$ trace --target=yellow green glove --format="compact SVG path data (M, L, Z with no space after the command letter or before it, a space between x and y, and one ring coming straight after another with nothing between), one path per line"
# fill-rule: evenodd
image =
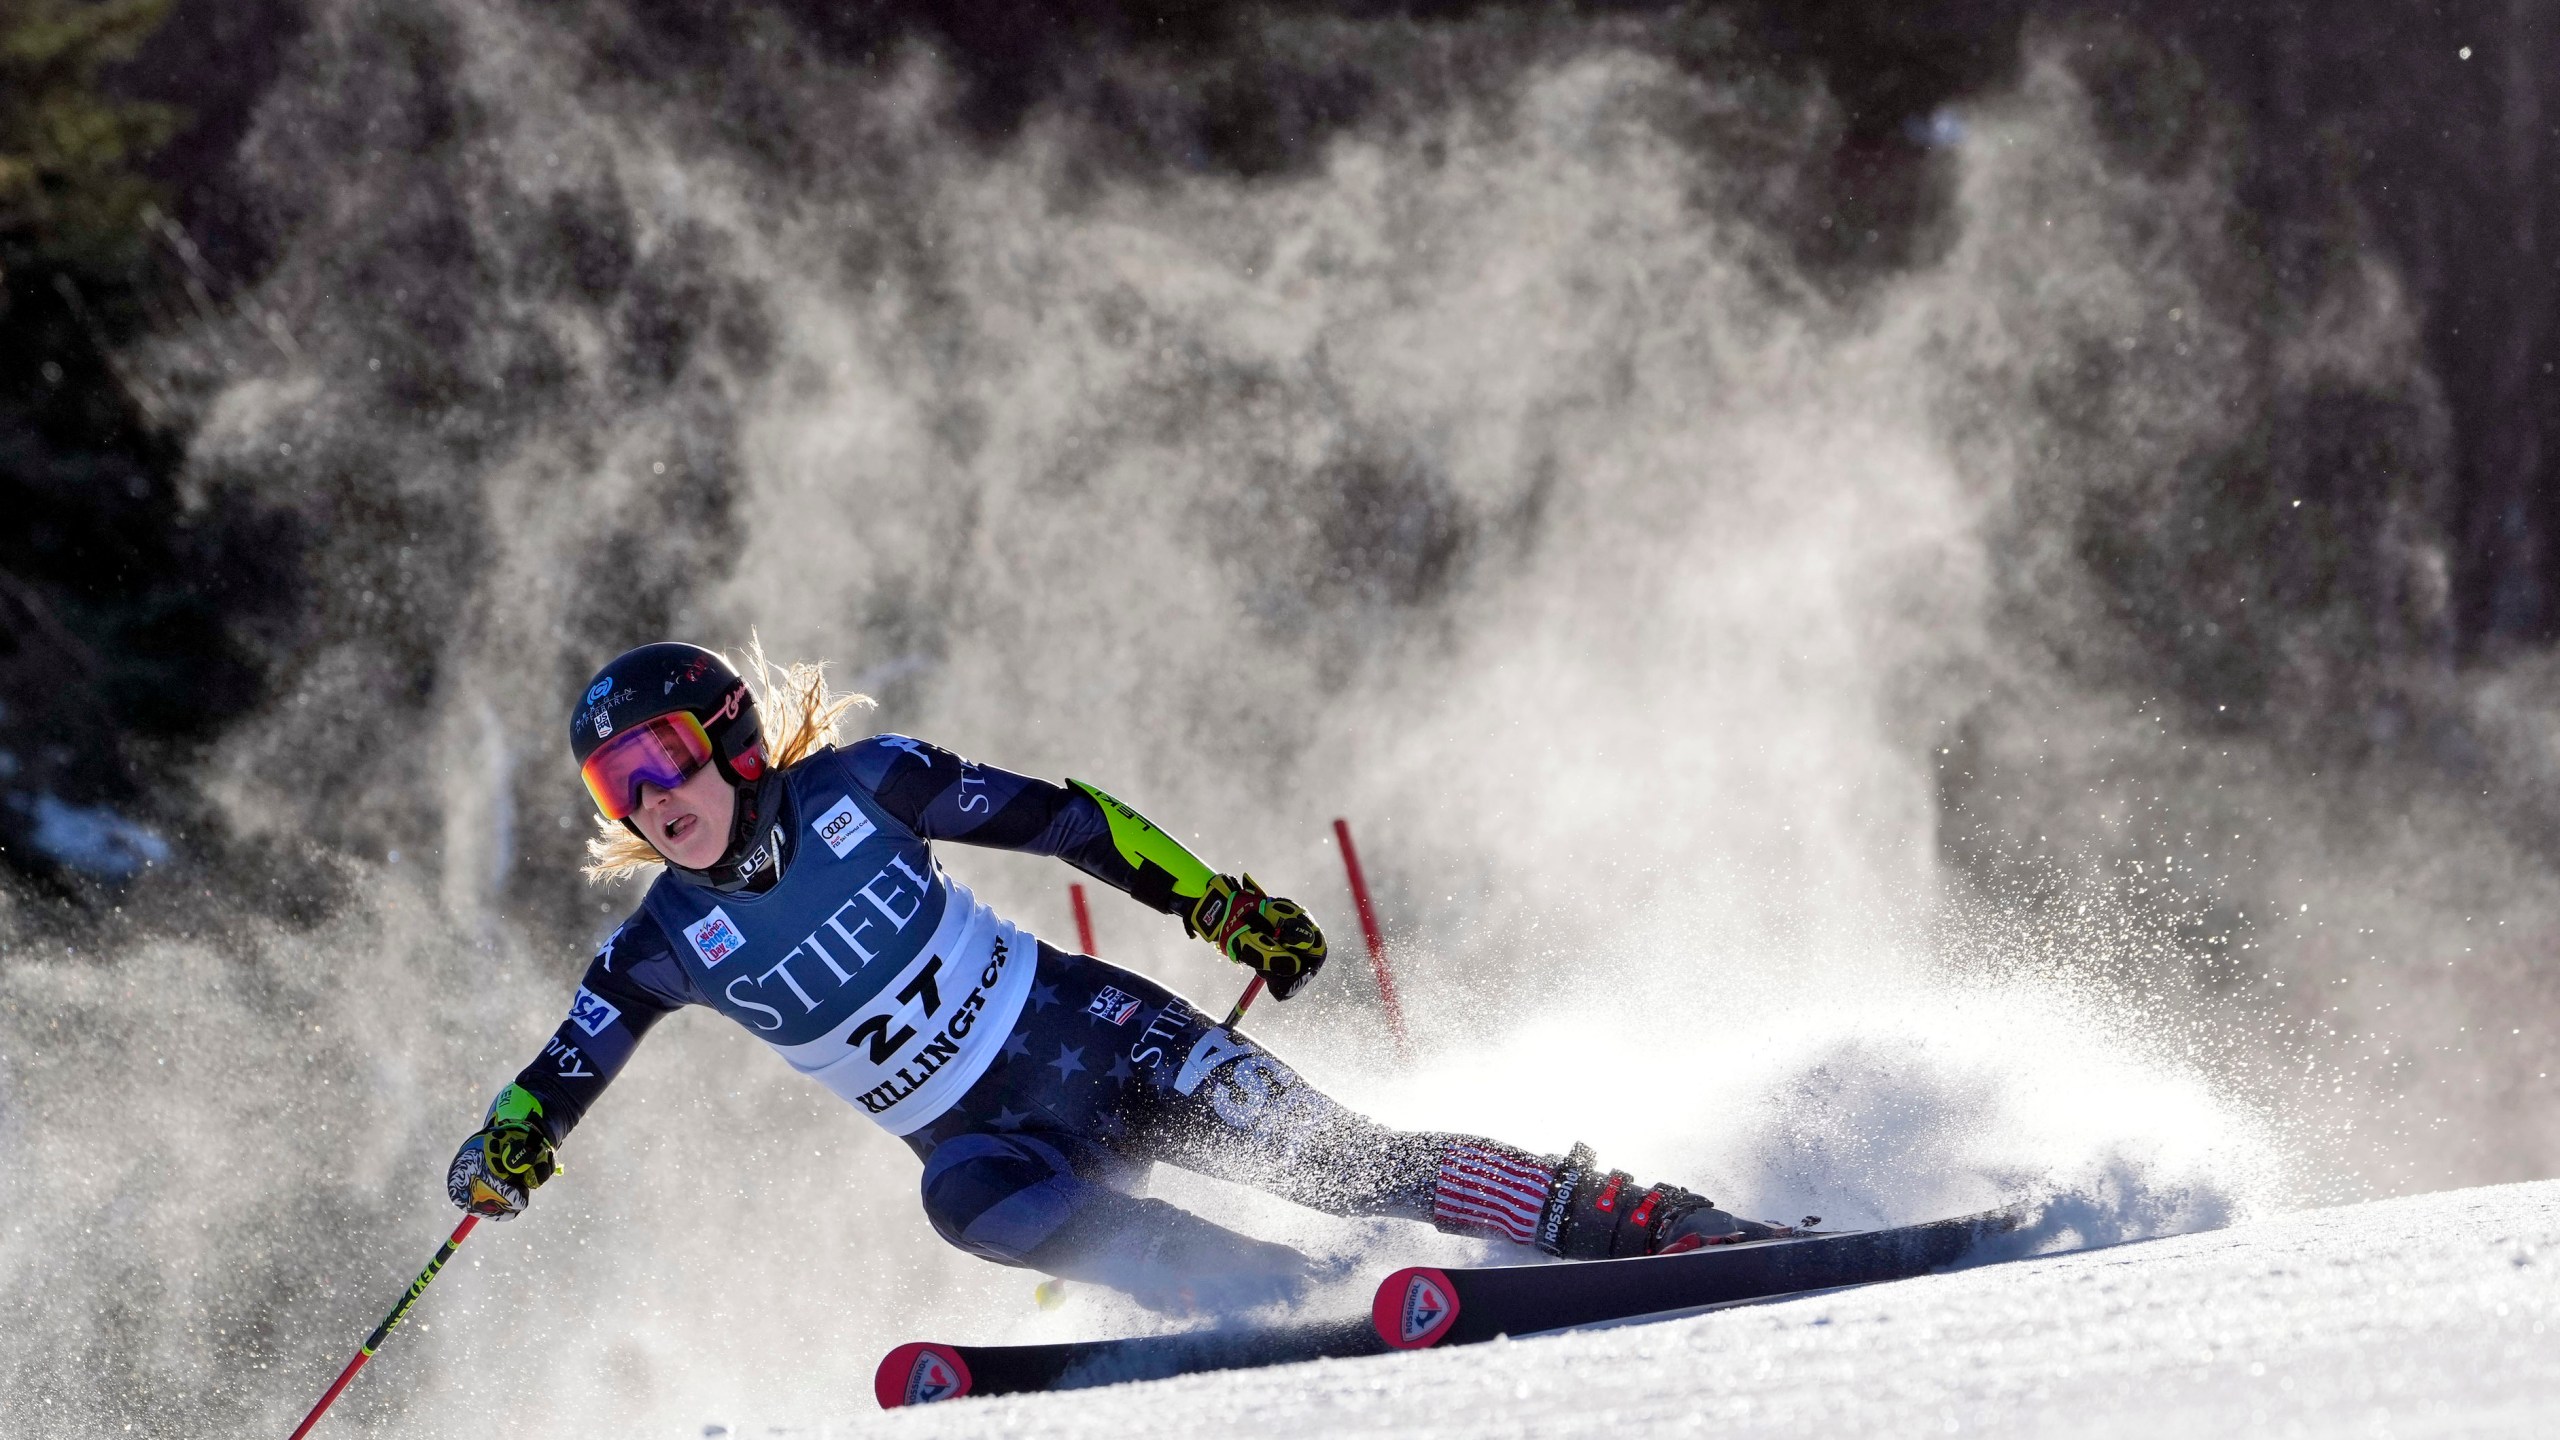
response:
M483 1128L463 1142L448 1169L448 1195L455 1205L471 1213L502 1221L514 1218L529 1202L530 1193L554 1175L558 1167L552 1141L540 1122L540 1101L512 1083L494 1100Z
M1248 875L1240 877L1218 875L1209 880L1207 891L1184 918L1188 929L1232 960L1260 972L1274 998L1286 1001L1316 975L1328 955L1321 929L1302 907L1288 899L1270 896Z

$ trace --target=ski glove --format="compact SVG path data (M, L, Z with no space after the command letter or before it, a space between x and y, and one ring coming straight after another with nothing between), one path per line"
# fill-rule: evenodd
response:
M1296 902L1268 895L1249 875L1239 877L1218 875L1184 918L1188 932L1220 950L1226 957L1261 973L1273 998L1286 1001L1315 976L1327 957L1326 941L1314 920Z
M485 1127L464 1142L448 1170L448 1193L454 1204L473 1214L501 1221L514 1218L528 1204L530 1193L556 1173L557 1165L551 1140L538 1126L523 1120L498 1120Z

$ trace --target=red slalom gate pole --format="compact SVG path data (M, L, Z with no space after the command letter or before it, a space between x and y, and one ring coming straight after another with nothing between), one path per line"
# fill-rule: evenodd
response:
M466 1215L400 1300L357 1351L332 1384L290 1436L288 1440L304 1440L356 1374L385 1341L480 1220L478 1215Z
M1392 1033L1402 1059L1408 1063L1412 1060L1411 1046L1399 998L1390 974L1385 947L1346 819L1336 818L1333 823L1356 911Z
M1093 929L1084 888L1080 883L1071 883L1069 888L1072 909L1082 951L1087 956L1097 955Z

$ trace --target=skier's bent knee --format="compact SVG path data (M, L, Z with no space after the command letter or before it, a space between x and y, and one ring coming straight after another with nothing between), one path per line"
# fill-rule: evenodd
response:
M1075 1175L1060 1151L1032 1137L967 1134L942 1143L929 1156L920 1182L928 1221L946 1241L967 1252L1000 1264L1034 1266L1033 1254L1047 1244L1088 1201L1094 1189Z
M1147 1308L1169 1314L1233 1312L1300 1299L1313 1281L1308 1257L1288 1246L1251 1238L1157 1199L1131 1196L1099 1186L1089 1188L1084 1206L1028 1258L1030 1265L1047 1273L1118 1290Z
M969 1133L944 1141L927 1157L922 1182L924 1209L936 1232L956 1247L987 1260L1117 1289L1151 1309L1175 1313L1233 1310L1296 1299L1309 1283L1305 1258L1290 1247L1252 1239L1151 1198L1133 1197L1077 1177L1062 1151L1034 1136Z

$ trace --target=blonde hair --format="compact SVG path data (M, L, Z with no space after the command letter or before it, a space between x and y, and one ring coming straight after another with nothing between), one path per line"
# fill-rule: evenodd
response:
M744 651L744 664L731 663L749 682L765 738L766 763L769 770L784 770L839 740L839 724L849 712L875 704L870 696L859 694L834 695L825 681L825 662L797 662L778 667L770 664L758 637L752 633ZM666 863L656 848L621 822L597 816L597 833L586 843L589 862L582 871L591 882L604 883L638 875Z

